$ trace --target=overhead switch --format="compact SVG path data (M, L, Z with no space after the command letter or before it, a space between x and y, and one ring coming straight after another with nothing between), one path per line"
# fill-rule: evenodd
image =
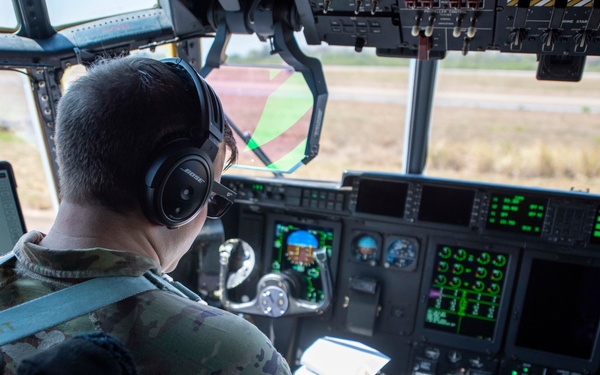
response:
M362 0L355 0L355 5L354 14L357 15L360 13L360 7L362 6L363 2Z

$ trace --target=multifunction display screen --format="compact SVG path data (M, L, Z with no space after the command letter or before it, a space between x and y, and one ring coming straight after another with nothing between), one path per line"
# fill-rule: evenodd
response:
M408 190L408 184L403 182L368 179L364 178L360 180L359 184L356 208L356 212L369 214L386 216L398 218L403 218Z
M547 199L543 198L531 197L519 194L509 194L493 193L491 197L490 205L486 224L486 228L490 229L540 236L542 231L545 214L547 206Z
M574 264L543 259L533 259L532 262L516 340L516 346L587 360L592 359L599 333L600 301L600 267L580 264Z
M468 226L471 219L475 191L470 189L460 189L425 185L422 189L421 200L419 211L418 220L423 221L464 226Z
M325 248L329 259L331 259L334 236L334 232L332 228L285 222L275 222L271 272L284 272L294 279L299 289L298 298L317 303L323 301L323 287L320 276L320 268L317 263L315 253L317 249Z
M503 298L505 282L508 267L509 255L500 252L486 251L458 246L450 246L441 244L436 247L435 262L429 292L425 320L425 327L433 330L467 336L482 340L493 341L495 333L500 305Z

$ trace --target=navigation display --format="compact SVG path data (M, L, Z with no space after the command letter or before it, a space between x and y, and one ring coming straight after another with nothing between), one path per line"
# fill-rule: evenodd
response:
M320 276L320 270L315 257L315 250L325 247L329 259L331 259L334 240L334 228L317 226L281 221L276 221L274 227L274 235L271 271L275 273L284 272L293 278L297 279L300 289L299 298L317 303L323 301L323 288Z
M515 345L521 347L575 358L588 361L592 359L598 341L599 331L600 303L600 267L588 265L554 261L545 259L532 259L526 291L522 304L522 310Z
M468 226L471 218L475 191L470 189L461 189L433 186L425 185L422 189L421 201L419 210L418 221L424 221L464 226Z
M403 182L378 180L362 178L359 183L356 212L393 217L398 218L403 218L405 207L408 188L408 184Z
M486 229L491 229L519 233L536 236L540 236L542 231L545 214L547 206L547 199L543 198L532 197L520 194L513 194L493 193L491 196L490 205L486 225Z
M505 291L505 281L508 267L509 255L504 253L457 246L451 246L440 244L436 248L436 252L432 277L429 290L425 320L424 324L426 328L438 331L461 335L485 341L494 341L500 307Z

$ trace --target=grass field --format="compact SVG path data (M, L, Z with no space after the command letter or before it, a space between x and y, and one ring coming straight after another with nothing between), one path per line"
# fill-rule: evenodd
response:
M450 178L562 189L588 189L600 194L600 94L600 74L586 74L580 83L537 82L534 72L470 72L453 70L442 73L437 81L436 106L433 113L426 174ZM325 68L330 97L326 111L319 156L306 166L300 168L292 177L338 180L345 169L401 172L408 82L408 69L401 67L360 68L352 67ZM51 205L38 151L29 132L24 132L26 141L1 127L22 130L30 125L19 76L11 72L0 72L0 159L10 161L15 167L23 206L30 208L49 209ZM536 106L547 109L535 110Z

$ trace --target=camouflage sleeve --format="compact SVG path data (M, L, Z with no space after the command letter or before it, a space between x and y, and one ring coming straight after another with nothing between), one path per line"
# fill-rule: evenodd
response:
M238 316L222 310L183 299L161 291L150 291L95 312L97 329L116 337L132 352L141 374L212 374L283 375L291 374L289 366L265 335L254 325Z

